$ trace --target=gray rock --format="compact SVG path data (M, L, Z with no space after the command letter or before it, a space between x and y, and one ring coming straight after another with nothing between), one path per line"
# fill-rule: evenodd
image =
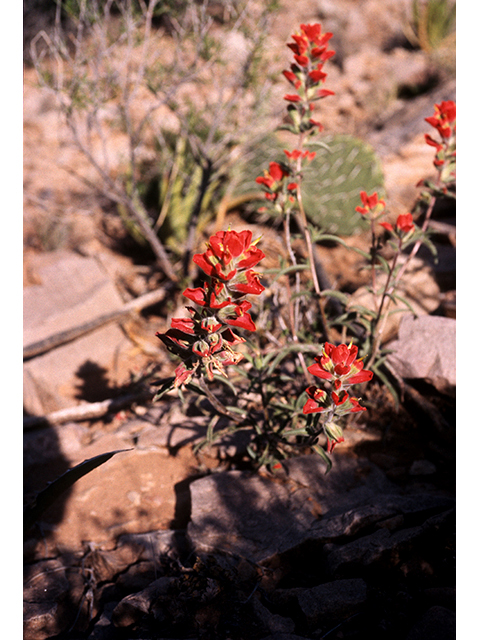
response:
M454 640L456 636L456 616L454 612L442 606L433 606L425 612L421 618L414 626L407 635L406 640L424 640L428 638L430 640Z
M25 567L23 601L23 637L27 640L41 640L58 634L65 630L68 620L66 609L66 598L69 588L69 583L66 577L65 567L59 560L47 560Z
M276 614L271 613L268 608L263 605L258 598L254 597L252 603L255 616L266 632L275 633L292 633L295 628L295 623L292 619Z
M367 600L367 584L361 579L347 579L343 580L338 580L307 589L298 590L297 597L298 603L306 618L307 622L310 626L315 626L321 623L322 619L327 618L343 619L356 613Z
M399 338L388 346L393 352L388 357L387 361L401 378L408 379L420 379L425 380L442 392L454 395L456 386L456 319L433 316L423 316L416 319L410 314L403 317L399 327Z
M415 476L422 475L430 475L436 473L437 470L435 464L428 460L421 459L423 460L415 460L412 464L409 470L409 475Z
M163 595L166 595L171 586L175 582L175 578L162 577L151 583L148 587L137 593L129 595L122 599L113 610L112 615L112 622L117 627L129 627L142 619L144 615L148 614L156 599Z
M313 456L302 456L287 463L288 477L282 480L236 471L219 473L194 481L190 486L192 502L191 520L188 526L188 536L197 552L221 551L245 557L255 562L263 563L308 541L315 541L322 544L347 536L359 535L363 530L386 521L395 524L393 517L452 507L452 501L442 497L427 495L412 496L401 495L376 466L364 461L339 455L335 459L332 471L325 477L323 464L319 457ZM385 531L376 535L388 537L388 526Z
M105 604L103 611L88 637L88 640L115 640L118 636L118 631L112 623L112 614L116 604L115 602L110 602Z
M142 551L140 557L142 560L146 560L154 562L163 555L169 555L175 557L185 550L186 546L185 537L183 531L169 530L155 531L144 533L125 534L119 537L118 542L118 546L133 547L141 547Z
M434 533L445 524L452 515L452 511L448 510L442 513L430 517L421 525L403 529L392 532L387 528L382 527L373 533L356 539L343 545L327 545L323 548L327 552L326 565L328 574L334 577L341 577L354 566L367 567L375 563L382 562L388 567L392 562L396 563L400 557L409 555L411 548L416 545L428 535Z
M29 286L24 289L24 329L23 340L25 346L42 340L58 332L69 329L107 313L118 310L123 306L123 302L115 286L96 259L83 257L67 251L59 251L39 256L35 267L42 284ZM70 343L24 363L24 407L27 412L34 415L41 415L67 406L63 391L67 384L73 389L80 383L76 375L89 361L93 367L108 370L112 365L115 352L122 343L127 343L123 332L115 325L106 325Z

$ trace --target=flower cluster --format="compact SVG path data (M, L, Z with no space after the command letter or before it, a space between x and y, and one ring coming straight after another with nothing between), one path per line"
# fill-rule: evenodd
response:
M293 124L286 128L295 133L306 132L316 128L323 130L321 123L313 119L314 102L327 96L334 95L333 91L325 89L322 86L327 76L323 69L325 63L336 53L332 50L328 50L328 44L333 33L322 33L321 24L300 24L300 32L292 35L293 42L286 45L293 51L294 60L289 69L282 71L285 77L295 89L296 93L284 95L284 99L289 102L288 111Z
M387 222L381 222L380 225L398 237L404 238L412 232L413 232L416 227L413 221L413 217L411 213L407 213L405 214L400 214L397 218L396 222L395 227L391 224Z
M356 211L369 220L372 224L385 214L386 205L384 200L378 198L377 191L370 195L364 191L360 191L360 197L362 202L362 206L357 206ZM411 213L407 213L398 215L395 226L388 222L380 222L379 224L398 238L404 241L407 235L411 235L416 228L413 221L413 217Z
M361 359L357 359L358 346L342 344L337 346L326 342L322 354L315 357L315 362L308 368L309 372L320 379L329 381L334 389L328 393L324 390L314 385L309 386L306 390L308 398L303 409L303 414L321 413L328 412L323 427L327 440L327 452L331 453L335 445L344 441L341 428L333 422L334 417L338 417L349 414L367 410L359 404L359 399L349 395L347 389L353 385L369 381L373 376L373 372L365 369Z
M296 149L289 151L285 149L284 152L287 158L286 163L270 162L268 171L264 170L264 175L256 177L256 182L264 187L265 194L265 198L276 204L279 210L284 210L290 205L295 204L295 196L298 188L298 184L295 180L297 169L296 162L303 160L310 162L315 157L316 153L307 150L303 151Z
M207 277L202 287L188 288L184 291L183 295L198 305L199 309L188 307L190 318L172 318L170 329L163 333L156 334L173 354L180 356L182 362L175 371L175 387L188 383L195 374L205 372L210 381L216 372L226 377L225 366L238 363L244 357L231 348L245 340L234 333L232 327L255 331L256 327L249 313L251 303L243 299L246 294L259 295L264 289L254 268L266 256L256 245L258 241L252 242L252 232L247 230L240 232L230 230L219 232L210 238L205 253L194 255L193 260L202 270Z
M270 162L269 167L269 171L264 170L264 175L256 178L256 182L265 188L265 197L273 202L276 202L280 195L283 194L295 192L298 186L297 183L287 180L291 173L290 169L284 165L274 162ZM294 199L292 195L289 196L292 202Z
M455 181L456 177L456 103L453 101L444 101L440 104L435 104L434 111L434 115L425 119L429 124L435 128L440 137L440 141L436 140L429 134L425 134L425 139L428 144L436 149L436 153L434 161L434 166L441 171L441 181L446 185Z
M384 200L378 198L377 192L375 192L369 196L365 191L361 191L360 195L362 203L362 206L357 206L356 211L372 220L376 219L384 213L386 205Z

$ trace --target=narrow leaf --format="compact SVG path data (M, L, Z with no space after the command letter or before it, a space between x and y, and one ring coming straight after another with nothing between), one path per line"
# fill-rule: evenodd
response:
M79 479L106 462L117 453L133 450L131 449L123 449L102 454L86 460L67 471L48 485L45 489L38 493L33 503L24 510L24 532L28 531L43 514L57 499L62 494L72 486Z

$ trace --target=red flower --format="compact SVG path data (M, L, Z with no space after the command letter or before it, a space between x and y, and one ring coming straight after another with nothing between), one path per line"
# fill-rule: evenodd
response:
M424 119L430 124L437 129L438 132L443 139L447 139L451 137L452 133L456 127L456 103L453 101L444 101L439 105L435 103L434 110L434 115Z
M265 255L252 241L252 232L248 230L239 232L228 230L230 231L220 231L210 238L207 251L202 254L195 254L193 260L206 274L214 278L225 281L231 280L237 272L237 269L247 269L256 265Z
M292 102L300 102L302 99L299 95L295 94L288 94L284 96L284 100Z
M327 395L325 391L311 384L306 390L306 392L309 397L303 408L303 413L305 414L316 413L321 412L328 408L328 404L326 403Z
M252 270L247 271L237 275L234 282L229 283L229 290L246 295L250 294L257 295L261 294L265 289L259 280L258 276L259 275Z
M396 229L406 234L407 233L414 229L415 225L413 223L412 213L408 213L406 214L402 214L398 216L396 223Z
M384 210L386 205L383 199L379 199L376 191L370 197L365 191L361 191L360 195L363 207L357 206L356 211L363 215L370 214L374 217L378 217Z
M356 359L359 347L343 344L336 346L329 343L325 343L323 354L315 357L315 364L311 365L308 369L312 374L320 378L328 380L333 380L335 388L338 389L342 386L351 385L368 381L373 377L373 372L363 369L363 361Z
M226 324L252 331L256 331L256 326L251 317L247 312L252 306L250 302L246 301L242 301L241 303L229 305L219 313L219 316Z
M415 228L411 212L406 214L400 214L397 218L395 226L395 231L391 224L387 222L381 222L380 225L390 232L395 232L399 235L406 235Z

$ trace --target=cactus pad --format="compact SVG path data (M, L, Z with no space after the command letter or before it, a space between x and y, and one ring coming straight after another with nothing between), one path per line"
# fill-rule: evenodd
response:
M365 229L366 223L354 209L360 204L360 191L364 190L369 194L377 190L380 197L384 197L384 179L380 160L371 146L356 138L348 135L332 135L322 137L322 144L309 145L308 149L316 151L316 156L312 162L304 164L302 196L307 219L325 232L346 236L360 233ZM271 160L285 162L284 145L270 135L256 145L257 151L254 158L245 166L243 179L237 191L241 192L258 189L254 179L261 174Z

